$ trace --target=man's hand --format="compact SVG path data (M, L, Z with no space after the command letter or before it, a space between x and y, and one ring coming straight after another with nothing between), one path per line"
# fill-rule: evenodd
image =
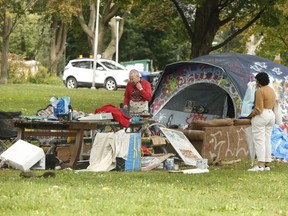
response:
M136 87L139 91L143 90L142 86L140 82L139 81L136 85Z
M128 110L128 105L124 105L123 108L127 110Z

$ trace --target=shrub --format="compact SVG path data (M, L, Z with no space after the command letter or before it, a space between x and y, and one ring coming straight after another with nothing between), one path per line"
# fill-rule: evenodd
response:
M39 66L39 71L34 75L30 75L28 76L28 80L30 83L41 84L54 84L52 85L59 84L59 86L62 82L61 78L57 77L56 75L52 75L49 73L48 72L47 68L43 67L44 66Z

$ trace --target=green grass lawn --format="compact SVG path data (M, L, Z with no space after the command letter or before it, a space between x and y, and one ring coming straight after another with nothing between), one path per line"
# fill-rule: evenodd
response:
M146 172L109 172L105 173L81 172L64 170L56 171L56 178L46 179L23 179L19 177L20 170L1 170L0 177L0 209L1 215L110 215L212 215L257 215L261 216L280 215L288 215L288 208L287 204L288 196L286 189L288 178L288 168L286 163L273 163L271 172L252 173L245 170L249 167L248 161L236 164L209 168L210 172L203 174L192 174L170 173L164 170L157 170ZM36 171L41 174L44 171Z
M165 170L154 170L147 172L83 172L68 170L56 170L56 178L42 179L24 179L19 177L20 171L11 169L0 169L0 215L10 216L25 215L43 215L47 216L54 215L84 215L124 215L164 215L199 215L203 216L232 215L276 216L288 215L288 194L286 190L288 179L288 168L287 163L279 162L272 162L272 171L253 173L247 171L250 166L249 161L243 161L237 164L218 166L209 166L209 173L195 174L170 173ZM87 113L93 112L97 108L109 103L118 106L122 102L124 90L120 90L112 92L102 89L68 89L63 86L35 85L0 85L0 111L22 111L23 115L34 115L37 110L46 106L52 96L56 97L67 96L71 97L73 106ZM45 171L34 171L39 175Z
M124 89L120 89L116 91L111 92L106 90L102 88L98 89L83 88L75 89L68 89L63 85L48 85L26 84L11 84L7 85L0 85L0 111L21 111L23 115L35 115L36 111L40 109L45 108L50 102L50 97L60 97L67 96L71 98L71 102L72 106L80 111L87 113L92 113L97 108L109 103L110 104L117 106L123 101L124 95Z

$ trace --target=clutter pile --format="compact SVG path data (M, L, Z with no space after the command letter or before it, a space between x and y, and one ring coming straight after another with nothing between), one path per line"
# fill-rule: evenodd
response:
M126 115L121 109L110 104L104 106L96 109L93 114L87 114L72 108L71 99L65 96L65 97L56 98L52 97L49 105L44 108L37 111L35 116L20 116L20 121L31 122L38 124L50 122L60 122L65 125L72 121L81 124L89 124L92 122L101 122L102 127L94 130L88 130L84 132L81 152L79 158L79 165L86 161L86 166L75 168L79 170L100 172L116 170L119 171L150 171L156 169L162 169L171 172L177 171L182 172L181 169L182 164L186 166L193 166L197 169L201 169L201 172L190 171L194 173L208 172L207 160L203 159L197 151L182 132L173 129L169 129L162 125L155 123L147 113L130 116ZM39 146L30 140L19 139L5 151L0 155L1 165L7 167L22 170L24 174L29 173L26 171L37 169L41 170L54 169L61 169L63 164L68 163L74 150L74 145L70 145L75 141L75 137L54 136L48 140L43 137L33 137L40 142ZM115 121L118 123L116 129L106 126ZM137 128L132 127L135 123L141 126ZM174 148L173 153L166 150ZM205 165L200 165L203 160ZM44 129L43 134L47 133Z

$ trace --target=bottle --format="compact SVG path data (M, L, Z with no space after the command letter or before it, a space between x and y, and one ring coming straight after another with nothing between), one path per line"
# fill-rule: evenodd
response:
M73 120L73 110L71 105L69 105L68 108L69 108L68 113L68 120L71 121Z

